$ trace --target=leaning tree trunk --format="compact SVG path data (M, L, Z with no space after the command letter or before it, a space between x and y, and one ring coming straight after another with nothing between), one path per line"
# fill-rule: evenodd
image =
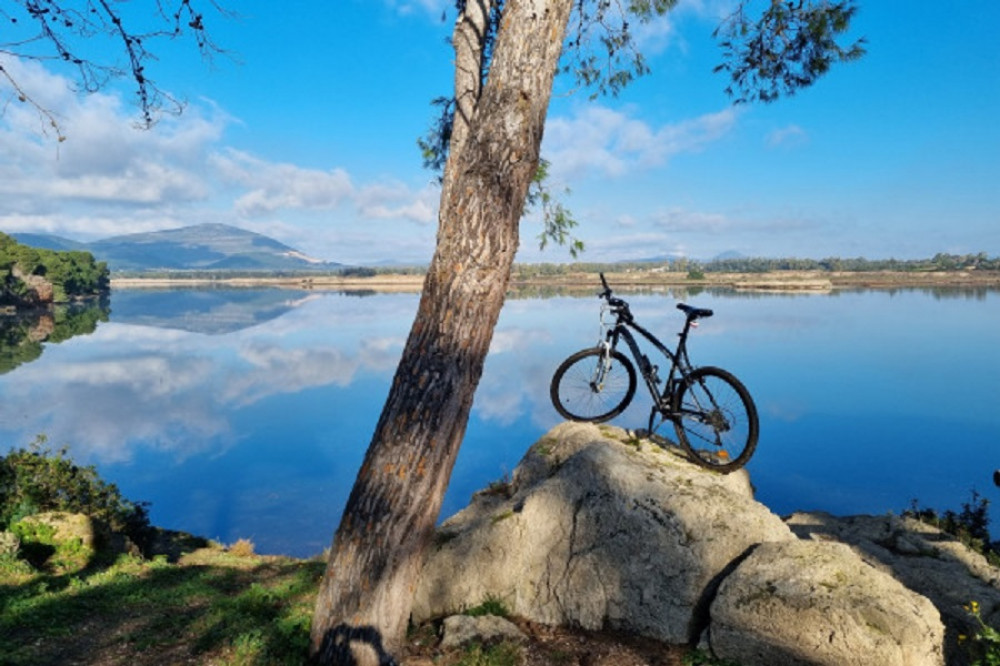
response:
M487 82L472 113L466 138L450 155L443 186L436 251L426 278L419 308L385 405L336 534L313 618L311 652L316 663L388 663L403 643L417 581L464 431L497 319L503 303L518 242L518 227L528 187L536 172L544 122L572 0L507 0Z

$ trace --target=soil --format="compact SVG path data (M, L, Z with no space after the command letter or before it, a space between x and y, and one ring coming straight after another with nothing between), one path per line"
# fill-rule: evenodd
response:
M542 625L522 620L512 619L528 638L520 645L518 665L528 666L681 666L683 657L688 651L688 647L669 645L650 639L607 632L591 632ZM434 626L426 625L415 632L401 666L448 666L457 662L467 653L465 649L442 650L438 647L439 639Z

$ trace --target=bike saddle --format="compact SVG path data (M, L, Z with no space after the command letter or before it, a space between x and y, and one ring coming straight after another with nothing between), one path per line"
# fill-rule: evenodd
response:
M686 313L689 318L694 319L711 317L714 312L710 309L698 308L682 303L678 303L676 307Z

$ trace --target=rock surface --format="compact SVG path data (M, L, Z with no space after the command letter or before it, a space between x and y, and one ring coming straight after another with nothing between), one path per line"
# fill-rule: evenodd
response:
M500 640L525 641L526 637L515 624L501 617L493 615L487 615L475 617L464 615L455 615L445 619L443 625L443 637L441 641L441 648L449 648L463 645L475 641L483 643Z
M468 507L442 523L418 587L412 616L416 622L453 615L491 598L502 600L514 616L547 625L615 631L675 644L698 642L742 664L862 664L936 666L944 663L943 629L938 612L918 584L896 581L894 571L856 545L838 544L834 522L802 517L787 524L754 499L746 472L720 475L690 464L680 452L639 439L618 428L564 422L532 446L513 473L509 484L497 484L475 496ZM924 547L899 534L897 541L919 551Z
M861 559L928 598L936 607L946 628L945 649L946 663L960 665L968 663L966 651L959 645L959 635L972 635L977 628L974 621L964 607L972 601L977 601L988 624L995 627L1000 626L1000 570L988 563L985 558L939 530L916 520L893 515L836 517L819 512L793 514L786 521L799 538L817 541L837 541L850 545Z
M943 629L937 610L926 598L911 591L890 576L861 561L847 545L833 542L794 541L761 544L723 581L712 604L709 643L714 654L744 664L820 665L829 666L904 666L920 664L943 664Z
M86 515L57 511L51 511L33 515L23 518L20 523L33 526L45 526L52 529L53 533L52 543L70 543L77 539L83 547L96 549L101 535L99 528L95 521Z
M795 539L783 522L751 497L745 473L723 476L703 471L674 454L648 443L622 444L630 438L623 430L582 424L562 424L533 446L517 469L506 494L486 493L476 496L469 507L442 524L437 545L424 572L413 607L415 621L456 613L491 596L502 599L514 614L533 621L591 629L610 628L677 643L687 642L699 634L716 579L755 543Z

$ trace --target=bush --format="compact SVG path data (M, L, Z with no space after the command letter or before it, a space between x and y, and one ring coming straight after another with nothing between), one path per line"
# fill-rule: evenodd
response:
M912 500L910 509L903 511L903 516L914 518L939 529L959 539L964 545L986 557L991 564L1000 564L1000 542L991 541L989 529L990 518L988 512L989 500L972 489L970 501L962 504L962 510L958 512L947 510L941 512L928 508L920 508L916 499Z
M25 449L19 447L0 459L0 530L7 529L24 517L48 511L62 511L84 514L105 524L113 531L125 534L137 544L144 544L150 531L147 503L130 501L123 497L116 485L107 483L100 479L94 466L80 467L68 458L66 447L54 453L46 447L46 438L41 435Z
M976 627L975 632L970 638L963 635L959 635L959 642L965 644L971 659L970 666L1000 666L1000 631L990 626L983 620L978 602L973 600L963 608L974 619Z

